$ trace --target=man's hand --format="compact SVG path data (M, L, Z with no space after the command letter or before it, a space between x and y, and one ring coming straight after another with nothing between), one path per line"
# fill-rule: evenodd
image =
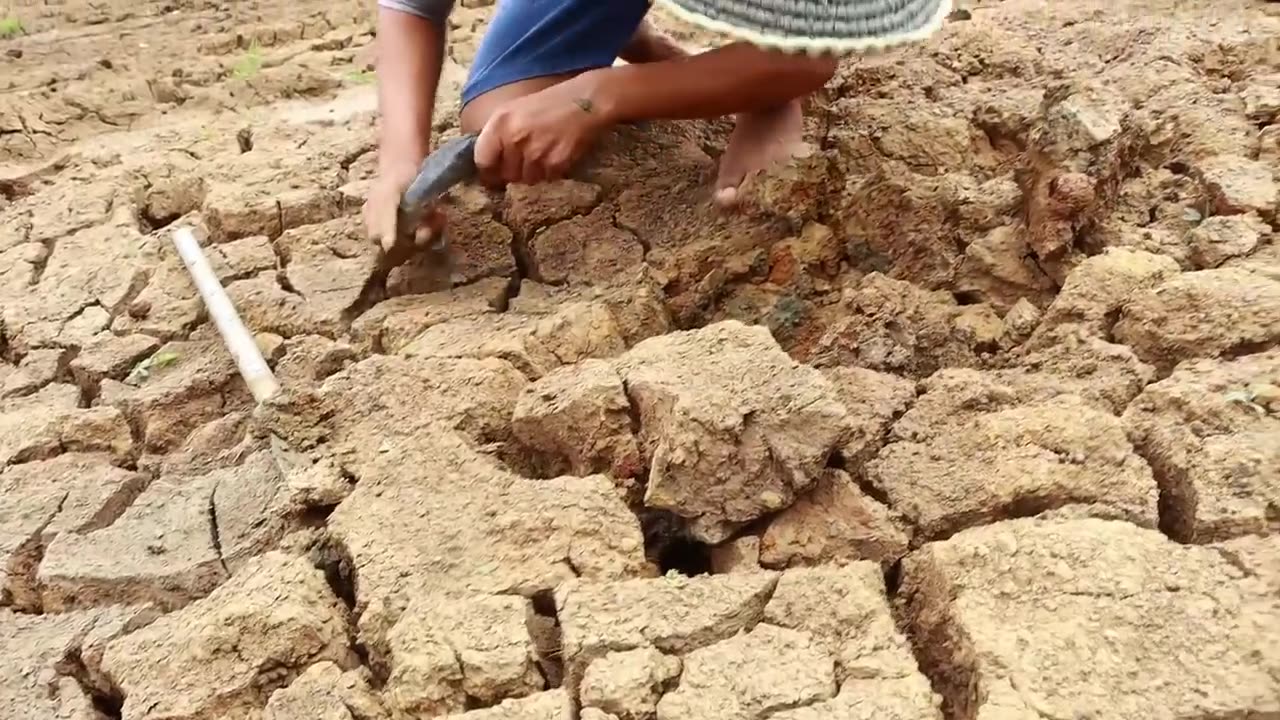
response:
M416 164L396 167L384 168L374 181L363 209L363 214L368 238L380 246L384 252L390 252L395 244L398 230L397 224L399 200L414 178L417 170ZM426 209L418 228L412 229L416 247L427 247L444 229L445 217L436 206Z
M593 104L589 81L580 76L536 93L510 101L496 110L486 123L477 140L475 157L481 180L492 187L514 182L530 184L563 178L609 123Z

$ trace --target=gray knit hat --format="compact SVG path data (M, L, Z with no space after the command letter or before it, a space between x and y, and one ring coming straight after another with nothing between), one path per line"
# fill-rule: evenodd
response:
M926 39L939 29L951 10L952 0L654 0L657 4L671 11L681 19L710 31L725 34L764 47L814 53L844 53L873 51Z

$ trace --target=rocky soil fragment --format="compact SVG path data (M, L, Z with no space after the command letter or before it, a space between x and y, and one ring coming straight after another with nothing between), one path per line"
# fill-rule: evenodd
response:
M388 667L385 697L392 712L404 716L431 716L459 712L476 704L489 707L507 698L521 697L542 690L544 683L536 668L534 646L526 627L526 616L532 611L527 600L518 596L464 596L451 598L443 595L415 594L396 622L377 643L386 655L378 660Z
M283 271L289 290L302 296L311 315L317 319L316 330L340 326L345 312L359 300L361 292L376 267L376 252L366 238L362 221L355 216L289 230L274 241L286 264Z
M992 333L975 333L957 321L967 313L972 314L978 306L959 306L949 293L926 291L914 285L872 272L843 294L839 303L824 309L825 331L811 347L795 348L799 359L822 367L857 366L888 373L923 377L942 367L977 364L977 348L988 335L998 338L998 317L994 316Z
M643 472L645 466L632 428L631 407L622 380L608 362L590 358L574 365L559 368L524 388L516 404L512 418L512 432L523 444L551 458L563 459L561 472L576 475L605 474L620 480L635 478Z
M514 184L507 187L507 202L504 208L504 217L506 224L519 234L526 237L545 227L588 212L600 202L601 188L596 185L572 179L566 179L537 185Z
M505 442L510 438L509 417L526 379L509 364L499 359L426 359L395 356L375 356L350 365L326 379L319 387L299 386L271 401L263 410L264 424L282 436L293 449L303 452L324 441L328 453L339 459L344 469L361 478L368 464L385 458L384 445L402 437L417 436L442 426L455 428L480 445Z
M1137 293L1155 286L1179 273L1180 269L1176 262L1167 257L1125 248L1111 248L1101 254L1083 260L1071 271L1059 293L1046 311L1036 334L1032 338L1032 344L1061 325L1080 324L1102 337L1108 333L1118 311Z
M1273 592L1280 593L1280 536L1261 536L1251 535L1237 538L1210 546L1220 553L1233 564L1242 569L1245 574L1261 582Z
M1115 327L1115 335L1118 341L1130 346L1145 361L1167 370L1181 360L1234 355L1264 349L1280 342L1280 281L1240 268L1220 268L1183 274L1136 295L1125 306Z
M26 396L0 400L0 466L49 458L64 452L106 452L119 461L130 455L134 448L133 438L124 416L115 408L100 407L80 409L80 390L73 385L54 383Z
M329 222L289 230L274 241L275 251L282 259L283 267L277 269L274 262L256 273L244 273L234 282L224 281L228 293L246 325L256 332L271 332L287 337L312 333L333 337L344 330L351 310L366 299L363 294L376 269L375 251L363 236L363 227L355 218L340 218Z
M161 345L160 341L149 335L138 334L119 336L109 333L103 333L91 339L69 363L70 369L78 385L92 397L96 397L102 379L123 380L137 364L153 354Z
M769 247L787 237L789 229L784 219L760 212L723 213L709 203L705 178L715 175L716 160L704 148L709 137L708 128L692 122L671 122L648 129L621 126L604 137L584 169L585 179L602 187L614 206L613 224L631 234L646 250L645 261L664 280L673 317L680 328L704 324L716 296L727 287L733 276L743 275L755 259L764 257ZM626 243L625 256L634 257L635 247Z
M103 380L97 402L98 406L118 408L138 430L146 449L152 452L164 452L178 447L194 429L203 424L248 404L249 395L230 355L219 338L211 338L167 343L150 356L145 371L123 381Z
M1198 269L1208 269L1217 267L1230 258L1247 255L1253 251L1258 244L1261 237L1267 235L1271 229L1254 214L1244 215L1218 216L1207 218L1189 233L1191 260Z
M44 607L52 610L108 604L154 602L167 609L177 608L212 591L227 577L219 550L215 543L211 515L216 478L209 477L156 480L111 526L83 534L64 534L55 539L47 549L38 575Z
M29 394L54 381L66 366L66 360L69 354L66 350L54 349L35 350L28 352L16 366L0 365L0 398L16 397Z
M38 283L28 291L7 297L1 312L8 341L18 352L49 346L78 347L109 326L113 316L123 310L146 283L148 269L147 256L154 239L143 237L131 223L123 220L118 223L93 227L59 239L45 263Z
M689 519L693 535L712 544L726 539L736 526L787 506L819 476L831 452L848 433L848 413L838 399L832 383L820 373L789 358L762 326L749 327L737 321L724 321L696 331L674 333L642 342L613 364L639 417L639 439L651 463L645 505L670 511Z
M947 371L925 382L925 393L894 427L891 441L867 467L867 480L896 509L916 524L924 538L944 537L965 527L998 519L1054 511L1123 518L1149 527L1156 524L1156 484L1147 463L1133 451L1118 417L1054 385L1051 378L1018 375L987 377L971 370Z
M347 610L326 585L323 575L303 560L272 552L254 559L212 594L108 645L101 661L102 670L124 697L123 716L132 720L192 720L215 717L243 718L265 706L271 694L316 662L328 660L341 668L354 666L354 658L347 646Z
M569 284L602 284L612 282L631 273L644 259L644 248L632 233L613 224L611 207L601 206L591 213L563 221L539 231L527 240L527 246L530 277L536 281L552 285Z
M0 714L8 720L100 720L105 717L97 708L87 685L90 678L75 658L91 658L99 656L104 643L143 624L150 618L129 607L40 616L0 611L0 646L5 649L0 655Z
M533 283L522 284L521 295L512 301L509 312L499 314L478 314L431 326L402 350L410 356L444 358L501 358L509 362L531 379L537 379L561 365L575 363L585 359L614 357L636 342L669 329L669 320L661 299L661 291L644 271L636 271L634 281L598 288L558 290Z
M1065 394L1076 394L1094 408L1118 415L1156 375L1155 368L1141 361L1131 348L1101 339L1086 327L1068 324L1038 337L1007 357L1002 369L988 372L950 371L936 375L934 379L949 378L951 399L941 392L929 397L930 403L943 403L955 410L962 409L965 402L976 402L978 407L1015 401L1025 402ZM987 400L978 399L985 393Z
M280 352L284 354L274 367L277 379L283 386L296 387L308 387L316 385L358 359L358 355L354 348L346 342L333 340L319 335L308 334L290 338L282 343Z
M389 353L398 352L429 328L451 320L501 311L506 307L509 280L505 278L489 278L472 284L435 293L394 297L377 304L354 321L351 326L351 333L358 346L368 350Z
M640 528L606 477L598 476L533 481L513 475L493 459L477 452L460 436L441 425L417 425L411 435L378 437L378 458L361 472L357 487L329 519L329 529L351 554L360 591L363 627L379 628L417 588L430 587L439 592L536 594L575 577L602 581L647 574Z
M645 339L668 332L673 328L673 320L668 308L663 278L643 264L632 272L612 282L586 286L557 287L526 280L520 284L518 294L510 300L510 310L523 315L556 318L563 308L572 308L575 304L603 305L611 317L618 333L627 348ZM571 328L565 328L559 333L566 336ZM569 324L564 320L557 320L558 325Z
M846 468L858 469L879 450L891 422L907 410L916 398L915 382L892 375L856 367L836 367L824 370L824 374L835 386L838 398L844 405L848 413L851 429L839 448Z
M729 720L762 720L777 711L810 704L831 698L836 692L833 660L813 639L810 634L762 623L751 630L707 647L697 649L685 655L679 687L658 702L658 716L664 720L690 720L713 717Z
M555 589L557 615L561 621L563 654L571 686L575 686L591 663L611 652L652 647L665 653L681 655L730 637L758 623L778 580L775 573L758 572L687 578L680 576L629 580L612 583L567 582Z
M835 660L835 679L841 689L837 697L811 707L832 712L849 712L854 717L872 719L876 712L896 713L904 718L940 718L941 698L932 692L928 679L919 671L910 645L896 626L890 610L880 566L873 563L861 562L846 565L790 570L783 573L773 597L765 609L764 622L805 632ZM815 717L799 713L796 717Z
M1203 360L1182 364L1166 379L1149 386L1125 411L1124 422L1137 448L1150 463L1161 488L1162 529L1181 541L1212 542L1245 534L1276 532L1280 500L1280 417L1272 406L1258 401L1257 394L1280 384L1280 351L1274 350L1229 361Z
M571 720L574 716L573 702L564 689L554 689L520 698L508 699L492 707L445 716L444 720ZM589 716L584 713L581 720L589 720Z
M883 504L869 496L844 471L829 469L820 476L811 490L770 521L760 540L760 563L767 567L777 568L866 559L892 563L908 552L912 532L909 524Z
M11 467L0 475L0 560L5 568L0 585L0 603L32 611L40 608L39 593L35 583L37 567L50 543L63 533L85 533L107 526L122 514L149 482L147 476L111 465L109 456L97 453L90 454L68 453L50 460L27 463Z
M580 694L582 706L597 708L622 720L652 720L656 717L658 700L674 686L681 673L682 663L677 657L666 655L650 646L609 654L592 662L587 668L581 682Z
M276 448L244 449L246 456L237 464L201 471L193 464L189 475L177 471L160 477L121 514L122 507L79 533L61 535L49 545L39 575L43 603L53 609L100 604L152 602L167 609L179 607L209 592L251 557L278 546L286 534L301 527L308 509L334 506L350 491L347 482L331 464L313 464Z
M384 720L390 716L383 707L380 697L371 689L367 669L363 668L345 671L333 662L326 660L314 664L285 687L272 693L262 716L263 720Z
M615 356L626 348L625 341L608 307L597 303L570 303L548 316L532 316L519 314L482 315L437 325L424 332L402 350L407 356L429 358L497 358L509 362L528 378L537 379L560 366L587 359Z
M956 717L1046 717L1087 713L1096 718L1215 717L1258 715L1280 712L1280 683L1274 650L1280 611L1276 598L1243 581L1241 571L1212 549L1177 545L1159 533L1126 523L1093 519L1050 522L1024 519L968 530L944 542L930 544L904 561L903 593L926 671L939 680L949 714Z
M1280 200L1280 187L1273 178L1272 169L1265 163L1238 156L1218 156L1203 160L1193 169L1212 201L1216 213L1226 215L1256 212L1267 218L1273 215Z

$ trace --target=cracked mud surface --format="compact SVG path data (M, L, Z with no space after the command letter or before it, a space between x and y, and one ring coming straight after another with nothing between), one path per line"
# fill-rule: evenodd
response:
M0 717L21 720L995 720L1280 718L1280 29L1280 5L1261 1L967 2L930 44L871 59L848 59L807 110L805 151L789 166L752 181L742 214L712 211L708 191L728 123L657 123L614 130L572 180L496 193L460 187L449 196L450 256L417 258L369 290L375 257L361 237L359 210L376 164L372 24L367 3L18 3L22 31L0 43ZM176 224L191 225L286 392L254 406L169 239ZM456 131L457 93L492 3L464 0L454 16L436 123L442 138ZM715 42L661 19L684 42Z

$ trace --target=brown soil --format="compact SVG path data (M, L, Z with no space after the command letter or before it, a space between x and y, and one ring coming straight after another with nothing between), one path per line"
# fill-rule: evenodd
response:
M573 180L497 194L461 187L449 197L450 257L420 257L369 291L376 264L358 216L377 159L370 2L33 2L5 6L22 27L0 43L0 635L0 718L19 720L789 720L1204 719L1280 717L1280 3L1262 1L966 2L931 43L874 58L850 59L807 109L807 149L792 165L752 181L743 213L712 210L709 189L728 123L658 123L615 130ZM253 403L169 240L177 225L191 225L286 391L260 408ZM491 8L486 0L463 0L455 14L437 124L442 137L455 131L458 89ZM683 42L717 41L662 20Z

